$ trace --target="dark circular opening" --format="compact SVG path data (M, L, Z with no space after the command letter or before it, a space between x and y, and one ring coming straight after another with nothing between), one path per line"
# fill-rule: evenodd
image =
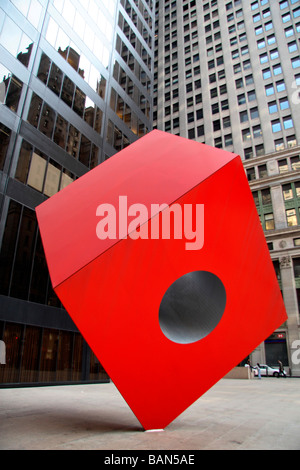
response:
M159 322L161 330L167 338L176 343L187 344L195 342L207 336L217 325L221 319L226 306L226 292L223 284L219 278L213 273L205 271L195 271L184 275L176 280L167 290L162 299L159 310Z

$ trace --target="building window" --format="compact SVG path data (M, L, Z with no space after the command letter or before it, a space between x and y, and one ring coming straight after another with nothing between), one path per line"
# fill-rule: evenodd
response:
M289 171L287 159L282 159L278 161L278 165L279 173L281 174L285 173Z
M272 132L274 133L279 132L283 129L281 129L281 124L279 120L276 120L271 122L272 128Z
M285 91L286 87L285 88L285 84L283 80L282 80L278 82L276 82L276 86L277 92L280 92Z
M258 126L254 126L253 129L253 137L256 138L261 137L262 135L261 127L259 124Z
M249 128L247 129L242 130L242 137L244 142L248 142L251 138L251 133Z
M295 57L297 58L294 58L291 60L292 66L294 69L300 67L300 57Z
M259 179L260 178L264 178L268 176L267 170L267 166L265 165L262 165L258 166Z
M273 66L273 72L275 76L281 74L282 72L282 68L280 64L279 64L275 66Z
M249 168L246 170L248 181L252 181L256 179L256 177L255 168L253 167L251 168Z
M188 138L190 139L194 139L195 137L195 129L193 128L191 129L189 129L188 132Z
M240 122L242 123L248 121L248 111L246 110L241 112L240 113Z
M270 96L270 95L274 94L275 90L274 91L274 86L272 85L269 85L265 86L265 88L266 96Z
M283 185L282 188L284 200L287 201L293 199L293 195L292 186L291 184L285 184L287 185Z
M227 134L229 135L225 135L224 140L225 146L228 146L233 145L232 134Z
M282 110L288 109L289 107L289 103L288 98L283 98L279 100L280 108Z
M286 212L287 225L290 226L296 226L298 224L297 219L296 209L287 209Z
M274 230L275 228L274 217L273 213L268 213L270 214L265 214L264 218L265 220L265 230Z
M293 121L291 117L292 116L288 116L288 117L283 118L283 121L284 129L288 129L293 128Z
M250 148L244 149L244 154L245 160L247 160L253 157L253 151L252 147L248 147Z

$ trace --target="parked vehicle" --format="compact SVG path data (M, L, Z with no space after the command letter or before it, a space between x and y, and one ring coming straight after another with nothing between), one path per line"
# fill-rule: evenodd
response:
M279 368L269 366L264 364L260 364L260 372L262 377L265 376L270 376L277 377L281 376L286 377L286 371L280 372ZM256 367L254 368L255 376L259 375L258 374L258 371Z

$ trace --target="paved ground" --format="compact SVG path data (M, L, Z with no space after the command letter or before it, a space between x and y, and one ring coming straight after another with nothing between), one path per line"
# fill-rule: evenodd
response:
M0 450L7 450L181 450L269 450L273 449L300 450L300 378L265 378L248 380L223 379L167 427L164 431L152 433L144 432L139 423L113 384L76 385L32 388L0 389Z

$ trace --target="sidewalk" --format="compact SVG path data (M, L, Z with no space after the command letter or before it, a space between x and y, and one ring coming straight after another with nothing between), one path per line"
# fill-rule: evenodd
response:
M264 378L248 380L223 379L174 421L162 432L144 432L136 418L113 384L74 385L33 388L0 389L0 450L7 450L151 450L260 450L300 450L300 378Z

